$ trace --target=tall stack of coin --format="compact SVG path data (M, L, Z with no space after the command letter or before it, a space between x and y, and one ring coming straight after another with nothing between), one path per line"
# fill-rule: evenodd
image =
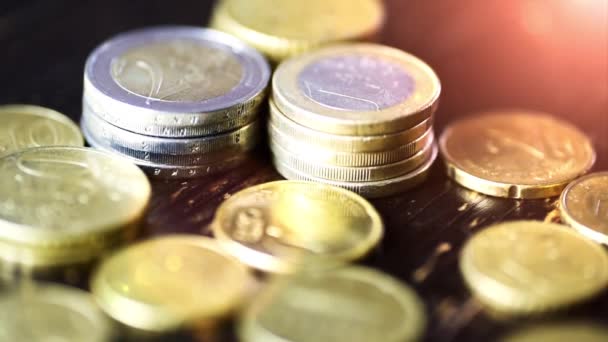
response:
M437 106L441 88L439 79L431 68L419 59L402 51L385 46L369 44L348 44L329 47L293 58L282 63L275 72L270 107L271 118L269 126L270 144L277 170L288 179L312 180L342 187L369 197L387 196L403 191L423 181L437 154L432 127L432 118Z
M203 175L232 166L242 160L244 153L253 148L259 137L258 112L264 100L271 70L262 55L232 36L212 30L192 27L159 27L134 31L118 35L98 47L89 57L85 68L82 125L83 133L90 145L127 157L155 176L190 177Z

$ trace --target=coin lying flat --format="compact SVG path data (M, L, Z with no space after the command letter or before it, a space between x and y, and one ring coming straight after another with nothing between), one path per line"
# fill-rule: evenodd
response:
M215 237L234 255L244 263L261 270L272 272L291 272L300 266L319 268L332 266L359 258L368 253L379 241L383 233L383 225L379 215L369 202L352 192L331 186L309 182L293 181L276 181L248 188L233 195L221 204L217 211L212 226Z
M541 341L562 342L570 342L574 341L581 342L603 342L608 340L608 329L600 324L581 321L575 321L571 322L557 322L538 324L521 329L499 340L503 342L537 342Z
M476 297L494 311L514 315L539 313L575 304L596 295L608 285L608 256L601 246L585 238L573 230L561 225L532 221L515 221L496 225L479 232L469 240L463 248L460 258L460 268L465 281Z
M587 172L595 162L595 153L590 140L576 128L567 123L540 113L517 111L497 111L484 114L452 124L443 133L440 138L440 149L447 166L449 176L465 187L492 196L519 198L539 198L559 195L566 185L575 178Z
M63 145L68 146L83 146L84 142L82 135L77 125L72 122L69 118L62 114L50 109L31 105L2 105L0 108L0 158L22 149L25 149L30 147Z
M608 172L590 174L576 180L566 187L563 192L560 199L560 212L562 221L568 224L587 237L601 243L608 244Z
M293 1L285 1L279 2L267 0L230 0L221 2L216 9L212 18L211 26L234 35L264 53L276 62L286 58L318 47L325 44L341 41L359 40L372 38L380 29L384 20L384 10L381 2L376 0L347 0L329 1L314 0L305 2Z
M51 341L74 342L88 341L93 342L109 342L113 340L112 326L108 319L97 307L89 294L81 290L65 286L36 284L32 287L27 287L16 290L11 290L0 294L0 341Z
M128 32L112 38L93 51L86 62L84 84L84 97L95 112L111 124L136 133L166 137L188 137L214 134L238 128L252 121L263 101L271 70L263 56L234 37L213 30L183 26L166 26Z
M142 216L150 198L151 190L149 182L144 174L134 164L106 153L87 148L71 147L40 147L21 151L0 159L0 239L37 246L62 246L89 243L97 243L122 232L125 226L137 222Z
M423 304L413 290L394 279L377 271L361 267L348 267L327 272L301 274L292 279L276 283L258 297L242 317L239 326L239 337L246 342L281 341L315 342L319 341L350 342L360 342L377 341L390 342L413 341L420 339L426 322Z
M230 313L240 305L250 285L251 278L247 268L225 252L217 242L211 239L195 235L171 235L142 242L121 251L106 260L100 267L92 279L91 290L98 304L108 315L129 326L143 330L160 332L174 329L187 324L220 319Z
M281 64L277 69L273 77L273 98L277 108L288 118L299 124L318 131L340 135L374 135L395 133L410 129L431 116L437 106L441 86L438 78L432 69L421 60L400 50L380 45L366 44L346 44L325 48L293 58Z

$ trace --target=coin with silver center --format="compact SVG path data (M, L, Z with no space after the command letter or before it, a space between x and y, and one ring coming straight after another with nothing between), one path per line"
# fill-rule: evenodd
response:
M263 99L270 75L270 68L262 55L233 37L213 30L181 26L144 29L125 33L112 38L98 47L88 58L85 69L85 98L94 105L107 121L117 126L137 133L171 137L204 135L233 129L252 121Z

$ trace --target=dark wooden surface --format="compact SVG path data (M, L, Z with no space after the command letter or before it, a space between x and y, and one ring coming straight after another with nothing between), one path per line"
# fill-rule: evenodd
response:
M382 41L420 56L436 69L443 83L443 97L436 121L436 133L448 123L482 109L513 107L547 111L574 123L590 135L598 152L597 170L608 169L608 0L523 0L501 1L473 0L388 0L389 17ZM364 263L385 271L413 286L424 299L430 320L426 340L431 341L489 341L523 325L538 323L539 319L512 321L493 319L472 299L464 286L457 267L458 254L464 240L487 225L500 221L524 218L542 220L554 207L554 199L522 201L491 198L468 191L451 182L445 176L440 162L436 162L429 181L417 189L399 196L373 201L383 216L387 229L386 236L378 250ZM0 103L32 103L54 108L77 120L80 115L83 65L88 53L103 40L121 31L155 24L186 24L204 26L212 6L212 1L102 0L3 0L0 4ZM212 218L215 209L225 196L251 185L280 178L269 162L267 151L263 148L245 164L231 173L185 182L155 182L153 199L146 221L146 236L177 232L208 233L206 226ZM608 323L608 294L547 320L574 319Z

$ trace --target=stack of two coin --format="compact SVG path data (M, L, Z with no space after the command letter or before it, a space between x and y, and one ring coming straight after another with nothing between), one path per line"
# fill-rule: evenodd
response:
M351 44L326 48L288 60L280 65L274 75L272 97L270 106L271 118L269 126L270 143L276 168L287 179L311 180L346 188L368 197L377 197L391 195L408 189L424 180L437 154L432 128L432 117L436 109L440 92L440 82L432 69L419 59L402 51L380 45L364 44Z
M90 145L127 157L154 176L183 178L204 175L229 168L239 163L255 145L259 137L258 112L264 100L271 69L262 55L233 37L217 31L192 27L161 27L129 32L116 36L98 47L89 57L85 68L82 129Z

